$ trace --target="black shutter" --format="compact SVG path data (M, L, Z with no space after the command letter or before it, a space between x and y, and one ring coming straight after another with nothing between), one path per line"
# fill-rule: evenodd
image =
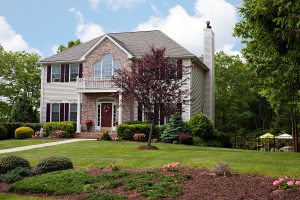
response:
M138 105L138 121L142 121L142 106L139 102Z
M63 63L61 66L60 82L64 82L65 76L64 78L65 74L65 66Z
M48 83L51 82L51 65L48 65L47 68L47 81Z
M82 78L83 68L82 63L80 63L79 66L79 78Z
M64 107L65 105L65 116L63 117L65 117L64 121L69 121L69 103L65 103Z
M165 112L164 103L161 103L160 106L160 125L164 125Z
M69 82L69 64L66 64L65 67L65 82Z
M46 112L46 122L50 122L50 116L51 108L51 104L49 103L47 103Z
M177 77L178 79L182 79L182 60L180 59L178 60L177 61Z
M182 112L182 103L177 103L177 113L181 114Z
M64 121L64 103L60 103L60 121Z

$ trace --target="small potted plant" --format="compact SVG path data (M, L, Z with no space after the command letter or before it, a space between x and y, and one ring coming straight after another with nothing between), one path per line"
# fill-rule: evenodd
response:
M85 119L86 128L87 126L87 131L90 132L91 130L91 128L93 124L93 120L89 119L87 119L86 121Z

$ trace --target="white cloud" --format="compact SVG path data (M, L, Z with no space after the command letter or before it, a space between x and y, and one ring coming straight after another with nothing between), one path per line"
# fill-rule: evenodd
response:
M242 55L241 52L233 50L233 46L235 45L232 44L227 44L221 49L217 51L223 51L225 53L229 55L239 55L242 59Z
M15 32L11 26L9 25L4 17L0 16L0 45L7 51L25 51L31 53L36 53L42 55L42 54L39 50L29 46L29 44L24 40L22 35Z
M69 11L75 13L75 14L78 19L77 25L76 32L77 37L83 42L85 42L97 37L98 37L104 34L104 32L101 26L90 22L86 23L85 24L85 20L81 13L74 8L70 8Z
M51 48L52 55L56 54L58 49L59 45L55 44L57 45L53 45Z
M140 24L134 30L150 30L157 29L161 30L168 35L174 39L193 53L200 56L203 52L203 30L206 25L206 21L210 21L212 27L215 34L216 45L216 49L222 49L226 45L233 45L237 41L232 35L232 30L234 25L237 21L237 13L235 7L229 3L224 0L196 0L194 7L194 14L192 15L188 14L186 10L181 6L177 5L169 9L168 15L164 17L156 16L151 16L148 21Z
M107 6L114 11L116 11L121 8L127 8L135 4L146 1L144 0L89 0L91 8L94 10L98 11L101 3L106 4L106 6Z

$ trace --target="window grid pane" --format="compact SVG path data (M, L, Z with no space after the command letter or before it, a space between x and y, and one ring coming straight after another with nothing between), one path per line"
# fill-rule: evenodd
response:
M77 121L77 103L71 103L70 106L70 121Z
M70 67L71 71L70 69L70 81L76 81L76 79L79 74L79 65L77 64L71 64Z
M55 82L59 82L60 80L60 78L61 70L59 65L53 65L52 68L52 81Z
M58 103L54 103L53 105L52 103L52 116L51 114L52 117L51 121L59 121L59 104Z

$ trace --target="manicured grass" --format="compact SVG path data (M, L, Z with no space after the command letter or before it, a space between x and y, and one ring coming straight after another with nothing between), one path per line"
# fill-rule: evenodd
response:
M158 146L161 150L137 150L136 147L146 143L129 142L95 141L83 141L79 142L25 151L13 153L11 154L23 157L27 159L34 165L41 159L51 155L57 155L66 156L70 158L75 166L86 167L104 167L113 162L117 162L121 168L151 168L160 167L165 164L172 162L179 162L185 167L200 167L211 168L216 164L222 162L226 162L236 171L242 173L254 173L263 174L275 177L289 176L298 177L300 174L299 168L300 164L300 155L299 153L263 152L217 148L202 147L156 143L154 145ZM9 154L2 154L1 157Z
M26 140L22 139L24 140L0 140L0 150L2 149L6 149L18 147L32 145L46 143L50 142L54 142L56 140Z
M33 197L22 195L12 194L4 193L0 193L0 199L3 200L1 199L6 200L53 200L55 199L47 198L43 198Z

